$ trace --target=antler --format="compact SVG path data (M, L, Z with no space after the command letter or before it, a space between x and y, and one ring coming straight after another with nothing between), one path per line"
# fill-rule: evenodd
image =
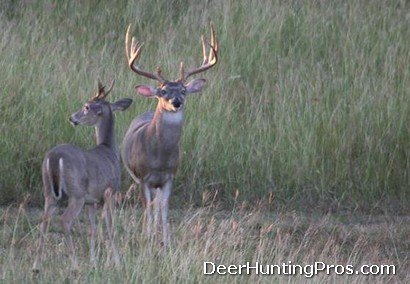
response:
M211 44L207 43L203 35L201 38L203 53L203 62L201 66L197 68L192 69L185 73L184 72L183 62L181 62L180 67L180 76L179 80L183 82L187 80L187 78L195 74L206 71L215 65L216 65L218 58L218 44L213 23L211 21ZM208 57L206 54L206 44L210 46L210 51Z
M115 79L113 79L110 85L110 86L106 92L105 87L98 78L98 91L96 95L91 99L94 100L101 100L106 98L111 91L114 85L115 81Z
M161 70L158 66L157 70L157 74L147 72L143 70L136 64L136 60L137 60L140 54L141 49L144 44L145 43L138 44L138 43L133 36L132 39L131 44L129 44L131 25L132 24L130 24L127 29L125 43L127 59L128 59L128 64L131 69L138 74L145 77L159 81L160 83L164 83L166 81L161 75Z

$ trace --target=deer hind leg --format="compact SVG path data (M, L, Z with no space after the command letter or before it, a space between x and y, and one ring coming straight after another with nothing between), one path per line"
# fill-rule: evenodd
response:
M168 220L169 200L171 194L172 182L172 181L173 180L169 179L164 186L162 190L161 199L161 211L162 225L162 229L163 245L166 246L168 245L170 240L168 226Z
M96 250L95 252L96 244L96 239L97 233L96 220L97 204L90 204L88 207L88 215L90 223L90 261L94 268L96 267Z
M115 206L115 201L113 189L109 188L105 190L104 197L104 201L103 214L106 224L109 241L111 247L111 251L113 255L115 266L118 267L120 266L120 257L114 241L115 234L112 217ZM107 255L107 261L110 259Z
M126 199L128 200L131 198L132 194L132 192L137 190L139 185L141 184L141 180L135 176L135 174L131 171L127 165L125 165L125 167L131 177L133 181L130 186L126 193ZM143 202L144 209L145 207L145 202L143 194L142 195L140 190L138 195L139 199Z
M40 225L40 235L38 241L37 247L37 251L34 263L33 264L32 271L38 273L39 271L39 267L44 249L44 245L45 239L48 229L49 223L55 211L56 207L56 201L54 198L50 197L48 198L46 197L43 216L42 221Z
M144 221L145 229L147 236L149 240L152 240L152 224L151 201L151 191L149 187L146 183L143 183L143 189L145 204L144 217Z
M63 214L61 219L62 225L63 230L66 242L69 252L72 264L74 270L78 270L78 264L72 239L71 233L71 229L74 221L78 216L85 203L85 199L83 198L78 199L74 198L69 198L69 204L67 208Z

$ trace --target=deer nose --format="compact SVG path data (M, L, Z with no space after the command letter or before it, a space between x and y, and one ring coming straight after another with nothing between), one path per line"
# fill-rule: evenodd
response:
M172 103L172 104L175 108L179 108L182 104L182 102L178 99L174 99Z
M75 126L75 125L79 125L78 124L77 120L76 122L70 115L69 120L71 123L72 124Z

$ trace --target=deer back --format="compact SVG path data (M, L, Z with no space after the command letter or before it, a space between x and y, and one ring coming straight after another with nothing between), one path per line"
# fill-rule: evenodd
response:
M59 197L59 186L62 181L62 192L64 196L78 198L85 197L87 203L100 202L103 196L103 191L110 186L114 191L120 189L120 164L117 156L112 150L105 146L100 145L91 150L86 151L76 146L69 144L61 144L50 150L45 156L42 167L44 183L47 191L53 190L55 196Z

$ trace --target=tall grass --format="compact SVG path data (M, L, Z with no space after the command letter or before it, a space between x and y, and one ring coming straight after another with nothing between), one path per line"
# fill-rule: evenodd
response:
M115 219L116 241L122 260L121 266L115 270L112 263L105 261L109 255L105 231L100 221L98 228L97 255L97 266L93 269L89 260L87 231L89 227L88 220L81 219L75 224L73 237L79 262L79 271L72 271L61 229L56 222L52 222L46 243L46 250L39 274L32 274L31 268L36 250L35 244L38 234L35 224L40 217L40 211L21 206L0 209L0 218L2 226L0 244L0 279L6 283L186 283L307 283L370 283L407 283L409 278L410 261L408 238L410 230L408 217L395 217L389 216L351 219L347 222L328 215L323 218L308 217L295 213L282 213L274 216L258 209L251 210L237 206L235 212L226 212L216 211L212 205L200 209L172 210L172 239L170 247L165 248L153 243L149 243L141 232L142 222L142 210L127 206L118 211ZM329 273L322 271L315 275L308 275L314 271L305 269L305 274L299 272L299 267L293 273L289 268L279 274L277 270L271 275L256 274L254 268L248 276L245 268L240 275L204 275L204 262L212 262L216 265L243 265L249 262L253 267L257 263L264 265L295 265L299 266L314 265L319 262L328 265L338 266L337 270L331 269ZM389 273L385 270L377 275L349 274L341 270L350 264L356 272L363 265L395 265L395 271L391 266ZM205 271L210 272L210 267Z
M342 209L378 210L408 213L410 158L409 144L410 90L410 15L408 1L226 1L146 0L115 3L108 1L6 1L0 4L1 53L0 94L0 201L4 204L18 200L22 193L31 192L34 204L41 204L41 186L40 165L45 152L57 143L68 142L89 148L94 144L93 131L86 128L72 128L67 121L67 116L81 106L82 102L94 93L97 77L106 82L115 77L114 97L135 97L134 105L126 112L116 117L116 128L119 143L132 117L154 107L155 102L134 96L133 85L149 82L128 70L124 53L124 37L127 24L133 24L133 33L146 44L141 61L142 67L153 70L160 64L168 78L173 79L177 76L177 67L180 59L190 66L200 63L200 34L208 34L210 19L215 22L221 49L219 65L202 76L207 79L207 88L201 95L189 97L182 143L183 155L174 188L173 202L203 205L202 195L210 195L227 206L244 201L252 204L261 200L273 208L332 211ZM124 171L124 189L131 183Z

